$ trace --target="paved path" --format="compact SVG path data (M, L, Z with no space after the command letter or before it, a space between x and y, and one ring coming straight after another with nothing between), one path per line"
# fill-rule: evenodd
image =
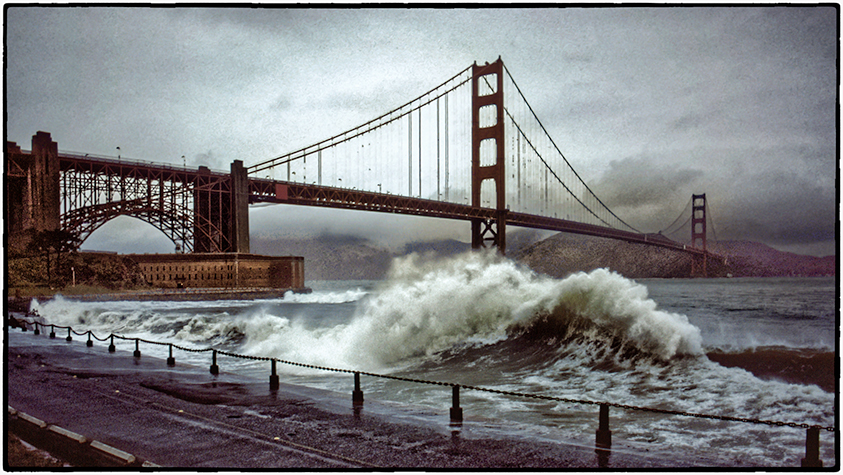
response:
M207 369L178 364L171 369L164 361L146 356L134 358L130 352L108 353L104 343L87 348L84 341L55 339L11 328L7 333L7 403L12 408L133 455L139 460L169 467L254 469L261 468L333 469L364 468L631 468L706 465L704 461L660 457L621 450L599 454L592 447L549 441L530 441L499 434L494 436L467 421L460 429L449 428L443 415L443 424L422 423L401 415L401 410L369 400L356 415L349 395L283 384L278 392L270 392L268 383L225 373L213 377Z

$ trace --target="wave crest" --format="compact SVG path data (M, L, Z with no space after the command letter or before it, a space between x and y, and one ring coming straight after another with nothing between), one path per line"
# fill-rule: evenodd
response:
M388 279L364 305L348 329L352 348L384 364L396 363L407 358L434 354L458 346L490 344L530 329L533 334L545 332L544 337L570 340L572 330L591 340L602 339L606 344L613 339L664 360L683 354L702 355L700 331L683 316L658 310L656 303L647 297L647 288L606 269L576 274L560 280L542 276L511 261L486 252L472 252L448 259L423 259L415 254L395 260ZM548 318L556 323L547 324Z

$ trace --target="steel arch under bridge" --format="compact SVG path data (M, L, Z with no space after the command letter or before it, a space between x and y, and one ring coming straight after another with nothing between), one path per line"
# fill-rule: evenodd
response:
M231 175L213 171L201 166L198 171L158 164L98 158L92 160L88 157L62 153L58 158L61 171L61 228L74 234L84 241L90 234L108 221L119 216L131 216L142 220L157 228L175 243L178 249L188 252L229 252L234 249L236 238L231 233L232 223Z

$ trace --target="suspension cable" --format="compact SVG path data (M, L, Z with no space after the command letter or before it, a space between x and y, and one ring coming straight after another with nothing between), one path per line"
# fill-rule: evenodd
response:
M547 163L544 158L536 148L528 137L524 133L519 125L505 107L505 111L514 125L530 147L535 153L546 167L554 177L568 192L585 209L595 217L609 227L613 227L599 216L584 203L580 199L560 178L556 173Z
M599 216L584 203L564 182L547 162L529 138L524 132L508 109L504 105L504 111L507 115L520 134L536 155L544 165L546 170L548 170L554 177L568 192L578 203L596 218L605 224L609 227L613 227L609 223ZM483 76L487 86L492 87L488 80L488 77Z
M441 84L400 106L372 120L329 138L300 149L257 164L247 168L247 173L252 174L302 158L308 154L317 152L338 144L343 143L395 121L453 91L471 80L470 76L450 88L439 94L428 98L427 102L419 103L419 105L397 116L373 126L372 125L411 105L451 82L467 72L473 66L469 66ZM340 141L333 143L339 137L344 137ZM349 136L353 131L359 131Z
M714 224L714 220L712 214L711 216L710 208L708 204L708 200L706 200L706 211L705 209L707 219L710 221L712 232L714 236L714 242L718 242L716 231Z
M518 92L519 93L544 133L545 133L553 146L574 174L588 191L597 201L605 209L621 223L636 232L643 233L624 221L608 208L583 180L569 162L545 128L515 81L504 63L503 67Z
M689 199L682 211L673 222L661 231L662 233L667 234L677 231L675 229L671 229L674 225L682 219L686 212L692 204L693 199L689 197ZM686 224L690 218L690 216L683 224L678 227L680 228Z

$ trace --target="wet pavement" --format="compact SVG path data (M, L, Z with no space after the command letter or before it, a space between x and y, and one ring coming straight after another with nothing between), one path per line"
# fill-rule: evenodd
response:
M164 360L143 356L135 358L130 351L108 352L106 344L100 342L88 348L83 340L68 341L9 328L6 334L7 405L18 411L133 455L138 461L165 467L255 469L278 468L345 470L351 468L376 469L497 468L645 468L709 466L711 461L684 459L629 449L621 440L609 451L596 451L592 439L579 442L525 439L500 431L490 431L468 416L460 428L448 425L448 409L416 408L367 399L362 408L353 408L351 395L281 383L278 391L270 391L268 382L224 372L212 376L207 368L179 364L169 368Z

